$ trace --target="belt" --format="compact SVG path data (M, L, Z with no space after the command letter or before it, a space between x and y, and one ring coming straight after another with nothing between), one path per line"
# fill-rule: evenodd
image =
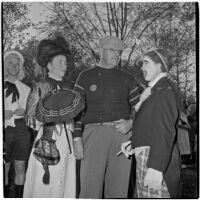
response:
M15 121L23 121L25 119L23 118L16 118Z
M89 124L87 125L91 125L104 126L115 126L116 124L116 122L112 121L114 122L102 122Z

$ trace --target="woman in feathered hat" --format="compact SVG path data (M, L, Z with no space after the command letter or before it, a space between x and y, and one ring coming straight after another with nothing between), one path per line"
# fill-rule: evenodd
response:
M68 46L62 37L58 37L53 40L43 40L38 44L37 58L37 62L43 69L47 75L45 79L36 84L32 90L27 102L26 119L28 125L38 131L29 160L24 189L24 193L23 197L28 198L75 198L76 189L75 164L75 158L72 146L73 119L84 107L84 103L79 94L70 90L70 84L61 80L66 72L70 54ZM52 153L47 151L50 146L49 141L54 141L57 149L60 155L56 158L48 154L48 161L54 163L54 165L47 165L42 161L46 161L45 153ZM41 138L47 138L46 143ZM42 147L43 151L41 151L40 145L44 145Z

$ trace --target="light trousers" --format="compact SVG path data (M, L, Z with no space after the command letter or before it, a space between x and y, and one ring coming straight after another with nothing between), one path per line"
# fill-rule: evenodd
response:
M81 162L81 169L80 173L81 181L81 185L79 198L127 198L130 172L131 164L131 159L126 158L123 154L116 156L116 155L120 150L122 142L127 141L131 137L131 133L125 134L127 135L122 135L116 130L114 126L90 125L86 125L82 136L84 148L84 158Z

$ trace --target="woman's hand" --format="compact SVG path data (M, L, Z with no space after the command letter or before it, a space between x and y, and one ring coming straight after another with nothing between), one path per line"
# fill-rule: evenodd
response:
M22 107L18 107L14 112L15 115L20 116L24 116L25 111Z
M74 153L77 160L82 160L83 158L83 146L81 137L77 137L73 139L73 143Z
M26 125L33 129L37 128L36 127L36 120L35 115L25 115L25 119Z
M148 187L148 188L156 190L160 190L162 188L162 184L163 176L162 172L159 171L152 168L148 168L146 175L144 179L144 186Z
M11 110L5 110L5 120L9 120L13 115L13 111Z
M124 153L124 154L127 158L135 153L134 152L134 151L131 146L131 141L127 141L121 144L121 152Z

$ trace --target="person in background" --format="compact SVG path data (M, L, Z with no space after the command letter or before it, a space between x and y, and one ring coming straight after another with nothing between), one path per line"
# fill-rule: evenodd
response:
M38 131L29 160L24 189L23 198L76 198L76 183L75 160L74 152L72 146L73 119L80 108L81 95L73 91L70 82L63 80L63 78L67 69L70 53L68 45L64 38L59 36L54 39L45 39L40 42L37 49L37 62L43 69L45 76L43 80L35 84L28 98L26 114L26 123L32 128ZM54 141L56 148L59 152L59 156L56 158L60 158L56 164L48 166L41 162L41 159L36 159L35 153L40 151L41 148L37 148L41 138L46 138L50 141ZM54 97L60 91L65 91L68 95L61 95L57 98ZM67 117L67 122L60 120L63 115ZM48 145L43 145L44 152L48 151ZM55 159L51 150L50 160ZM47 96L52 92L52 101L49 100L50 96ZM47 104L48 108L45 105Z
M128 157L133 154L135 154L136 160L136 192L137 198L177 198L179 194L179 189L181 169L181 162L179 150L177 142L177 128L180 110L180 102L178 94L172 86L172 85L167 78L167 72L171 68L169 55L168 52L162 49L153 49L144 54L142 70L146 81L148 81L148 86L141 95L139 103L135 107L137 111L133 125L132 148L131 145L131 141L121 144L121 151Z
M197 161L197 120L196 115L197 117L197 112L195 99L191 94L188 98L188 104L187 115L188 121L190 125L191 128L189 132L190 143L191 151L191 156L190 163L193 164Z
M4 136L5 158L5 175L4 198L9 196L10 187L8 177L10 166L11 161L14 161L15 175L14 184L15 182L15 197L18 198L22 197L25 178L25 163L28 159L30 153L31 143L31 136L28 127L27 127L23 118L25 112L27 99L30 91L30 88L20 81L25 77L23 69L24 59L21 53L15 50L11 50L4 53L4 115L5 119L4 124Z
M81 159L80 179L80 193L79 198L127 198L131 163L131 159L129 160L122 156L115 156L120 149L120 146L123 141L127 141L131 135L131 129L133 121L133 112L135 104L138 102L140 94L138 87L134 79L129 74L117 69L118 64L123 50L127 47L125 43L116 37L112 36L106 36L100 40L100 62L93 68L82 72L77 79L75 86L75 91L79 91L86 100L86 108L82 117L76 121L75 126L74 138L73 140L77 159Z
M191 154L190 145L189 135L190 127L186 114L187 110L186 103L187 102L183 101L181 103L181 111L179 120L178 125L178 138L177 138L180 151L180 152L182 159L182 168L186 168L187 167L186 165L188 161Z

